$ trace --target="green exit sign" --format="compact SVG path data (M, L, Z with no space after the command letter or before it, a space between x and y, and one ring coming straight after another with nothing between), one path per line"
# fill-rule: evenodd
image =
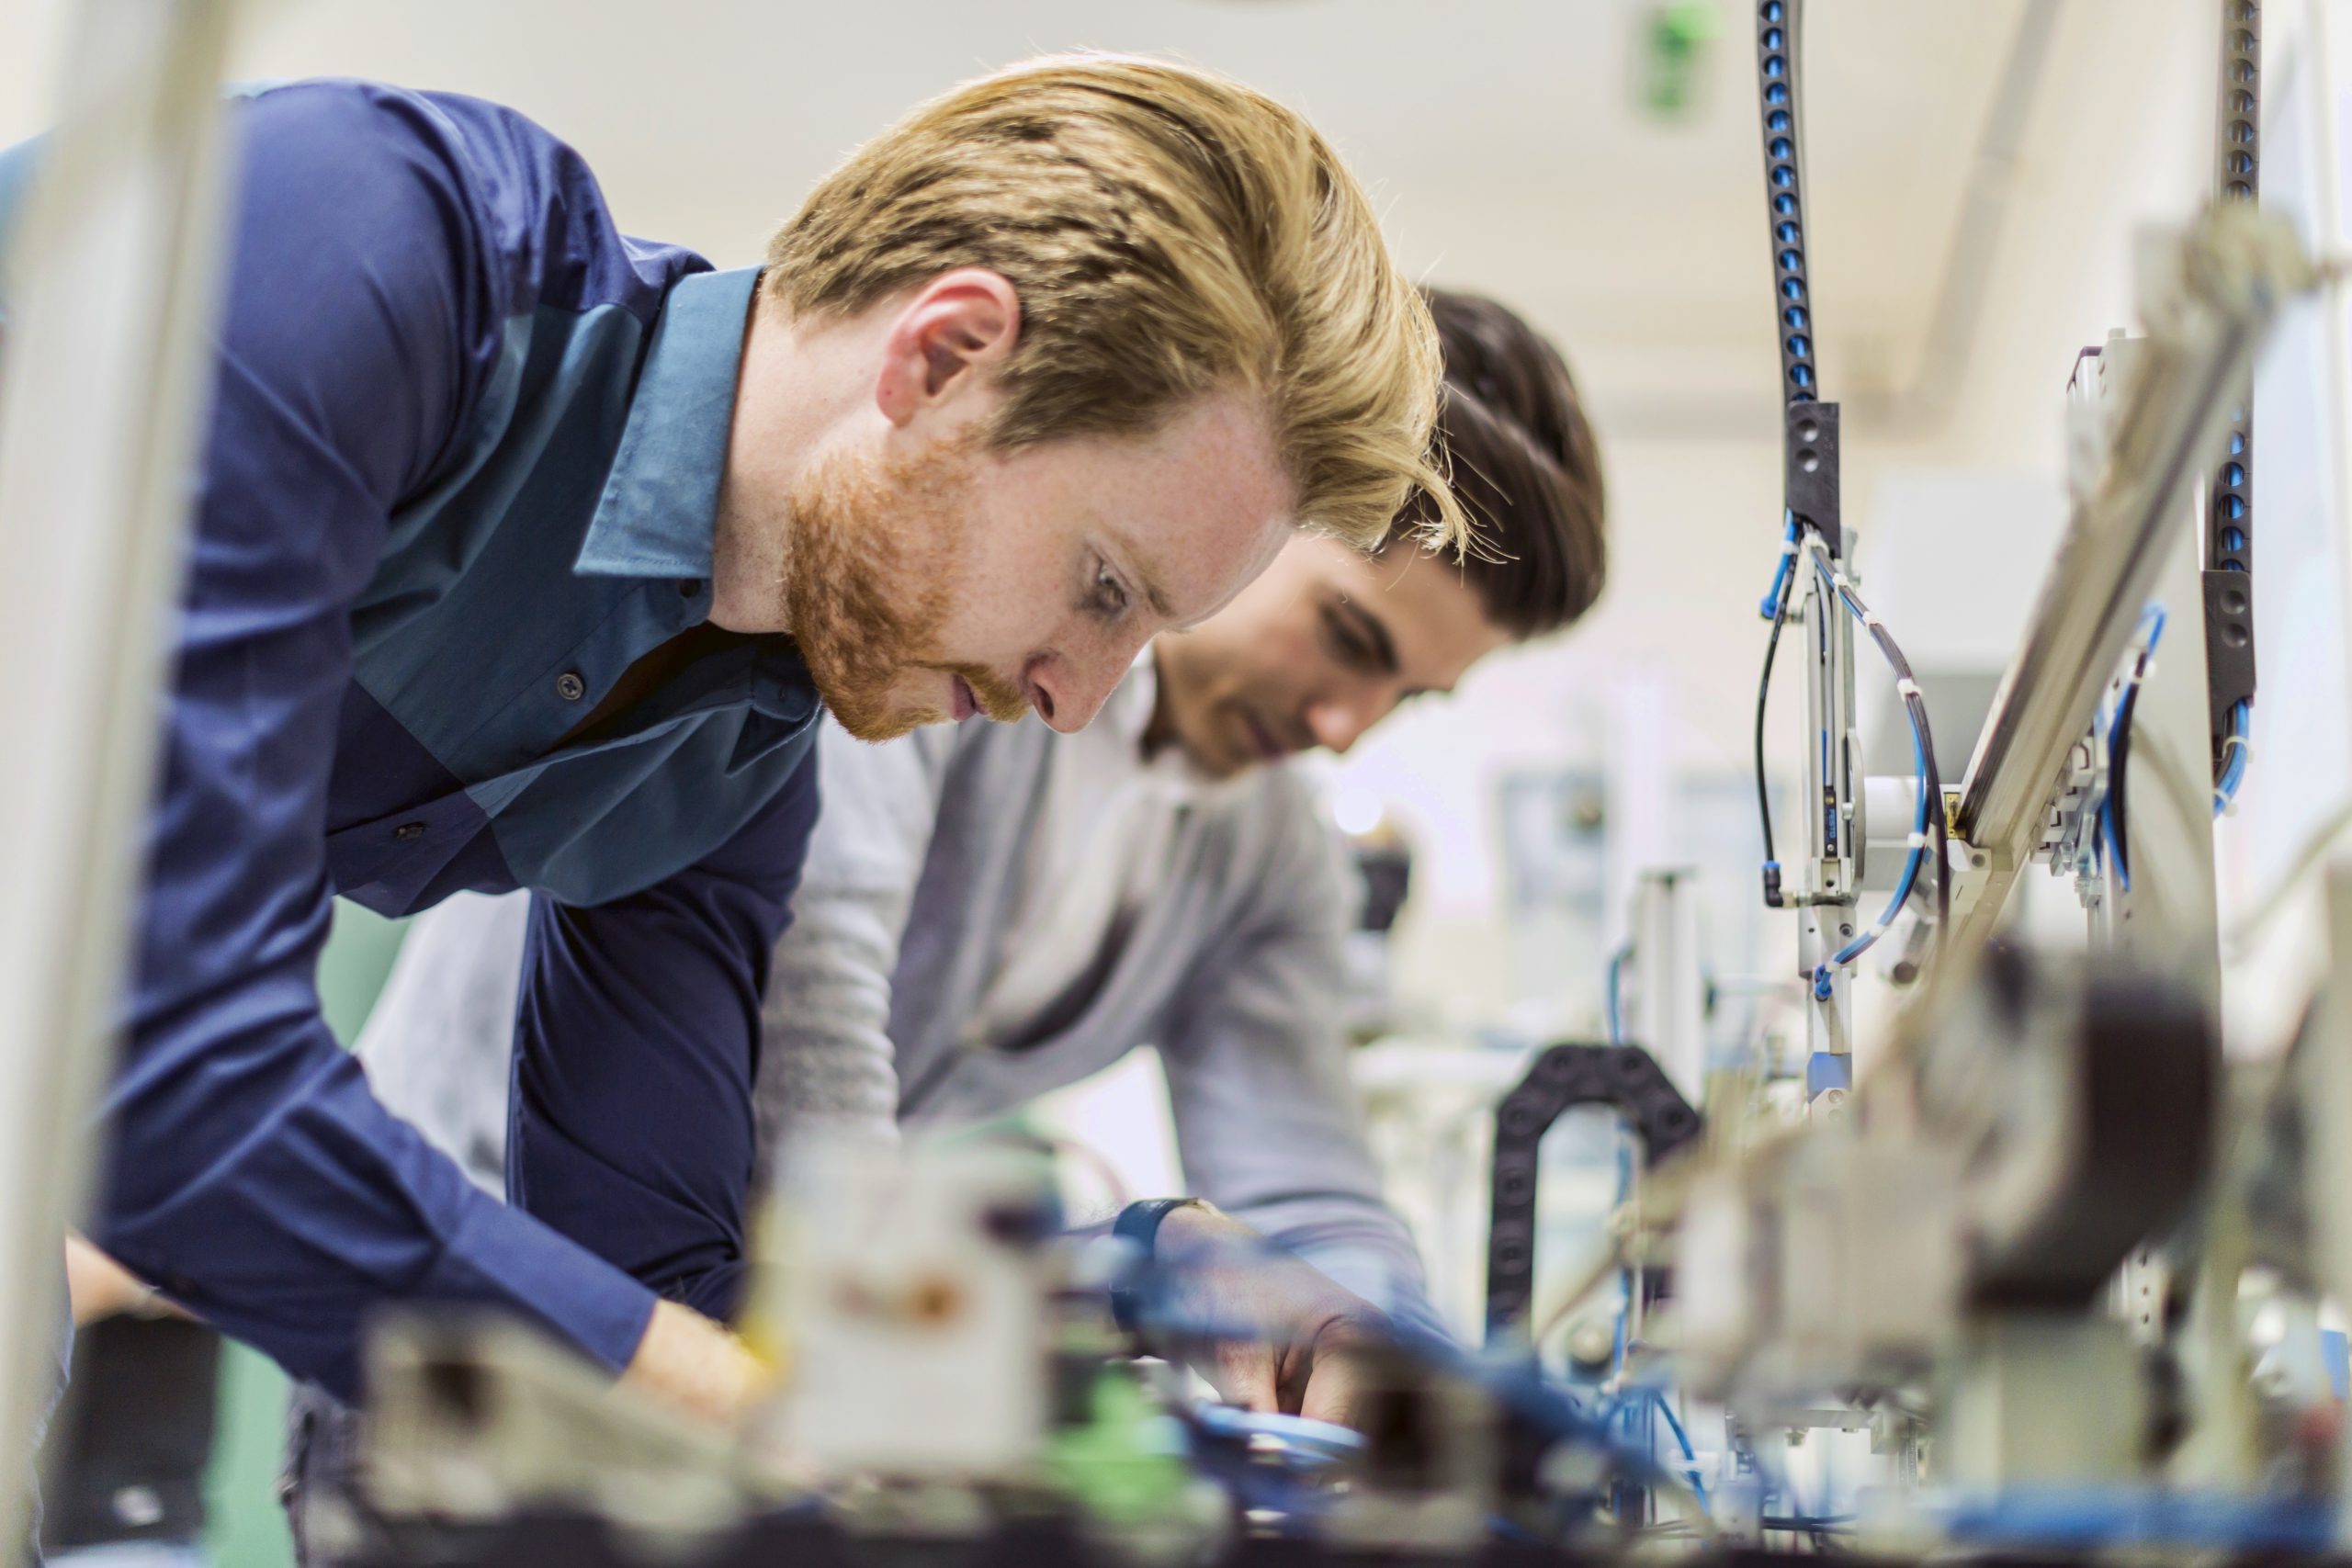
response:
M1719 32L1718 6L1710 0L1674 0L1651 6L1640 25L1638 98L1645 108L1659 118L1671 120L1688 118L1697 108L1703 64L1711 43Z

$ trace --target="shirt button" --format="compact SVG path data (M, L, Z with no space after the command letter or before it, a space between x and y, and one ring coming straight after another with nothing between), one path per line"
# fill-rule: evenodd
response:
M397 826L393 835L397 841L406 842L414 840L424 836L426 831L426 825L420 821L413 821Z
M565 702L576 702L585 694L585 685L583 680L575 671L566 671L560 674L555 683L556 694Z
M689 579L680 581L677 585L678 591L682 597L690 599L695 597L701 592L702 584L700 580Z

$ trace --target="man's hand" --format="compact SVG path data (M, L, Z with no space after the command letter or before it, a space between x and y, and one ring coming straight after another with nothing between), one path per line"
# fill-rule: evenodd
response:
M1161 1222L1154 1251L1170 1283L1163 1297L1171 1318L1225 1329L1255 1331L1254 1339L1176 1337L1186 1359L1229 1402L1253 1410L1298 1415L1352 1427L1387 1340L1378 1310L1305 1263L1275 1253L1250 1228L1205 1205L1171 1210Z
M733 1425L771 1382L767 1371L734 1335L717 1323L683 1305L666 1300L659 1302L621 1382L689 1413L723 1425Z

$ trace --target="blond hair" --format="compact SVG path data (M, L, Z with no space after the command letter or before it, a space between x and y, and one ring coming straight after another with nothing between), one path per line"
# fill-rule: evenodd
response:
M1433 540L1459 547L1467 533L1462 512L1431 451L1442 364L1429 310L1391 260L1364 193L1304 118L1257 92L1206 72L1144 59L1091 54L1042 58L975 81L933 101L848 157L770 242L768 286L795 315L849 315L959 265L985 266L1012 282L1023 306L1021 334L1002 376L1007 402L989 438L1001 450L1072 435L1147 434L1194 397L1236 387L1264 407L1305 526L1371 549L1411 501Z

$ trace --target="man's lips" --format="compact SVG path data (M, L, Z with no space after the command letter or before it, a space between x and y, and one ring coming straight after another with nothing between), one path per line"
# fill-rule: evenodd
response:
M952 717L958 722L973 716L980 709L974 691L962 676L952 676Z

